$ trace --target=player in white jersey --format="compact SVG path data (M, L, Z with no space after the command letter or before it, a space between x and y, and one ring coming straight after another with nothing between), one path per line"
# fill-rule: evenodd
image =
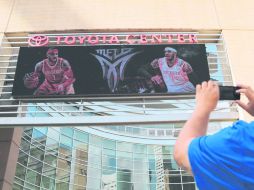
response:
M176 49L169 47L164 48L165 53L165 57L160 58L152 61L149 67L153 69L155 74L153 75L148 71L147 67L146 70L141 70L140 74L141 74L147 78L148 78L157 86L158 86L165 91L172 93L193 92L194 92L195 88L193 84L189 81L189 79L188 75L194 72L193 71L193 70L189 63L177 57L177 53Z

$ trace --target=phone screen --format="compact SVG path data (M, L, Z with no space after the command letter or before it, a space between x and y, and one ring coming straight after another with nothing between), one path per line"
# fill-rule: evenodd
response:
M240 93L236 93L236 90L240 88L239 87L231 86L219 86L220 94L220 100L239 100L240 98Z

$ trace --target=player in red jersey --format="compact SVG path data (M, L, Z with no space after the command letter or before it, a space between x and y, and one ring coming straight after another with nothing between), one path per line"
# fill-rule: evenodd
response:
M65 59L58 57L58 49L54 48L49 48L47 52L47 59L45 59L39 62L35 65L35 70L31 73L27 73L24 77L24 84L26 88L32 89L36 88L39 84L39 80L42 75L44 75L45 80L43 82L34 92L34 95L38 96L39 95L56 95L75 94L73 84L75 81L71 67L68 61Z

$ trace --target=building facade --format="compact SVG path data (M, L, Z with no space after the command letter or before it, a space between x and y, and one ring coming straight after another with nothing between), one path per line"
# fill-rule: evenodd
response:
M238 2L213 0L177 1L133 1L123 2L112 0L105 2L99 0L93 1L43 1L1 0L0 5L0 65L1 98L0 103L0 187L4 190L42 189L107 190L115 189L124 190L130 189L165 190L196 190L195 182L192 176L177 166L172 155L175 140L182 126L191 113L195 105L194 96L186 96L170 97L162 99L152 99L147 97L104 100L81 98L67 99L16 99L12 97L12 89L20 47L29 47L29 37L39 34L52 38L58 36L79 36L84 34L103 35L114 35L124 37L128 35L177 34L197 34L198 43L204 44L206 48L210 77L223 85L234 85L238 83L244 83L252 86L252 67L254 26L251 21L253 2L249 0L242 1L240 11ZM252 120L229 101L221 101L216 109L212 114L208 133L212 134L239 118L247 120ZM56 41L52 40L47 46L61 46ZM91 46L88 42L80 45Z

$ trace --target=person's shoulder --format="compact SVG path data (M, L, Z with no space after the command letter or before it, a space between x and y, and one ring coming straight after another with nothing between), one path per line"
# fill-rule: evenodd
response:
M60 57L59 59L61 63L65 66L69 66L70 64L68 60Z
M36 63L35 67L37 71L41 69L46 59L45 59L41 61Z
M176 58L178 63L183 65L184 64L190 64L188 62L178 57Z
M157 58L153 60L150 65L151 65L152 68L158 68L159 66L158 61L159 63L159 59Z

